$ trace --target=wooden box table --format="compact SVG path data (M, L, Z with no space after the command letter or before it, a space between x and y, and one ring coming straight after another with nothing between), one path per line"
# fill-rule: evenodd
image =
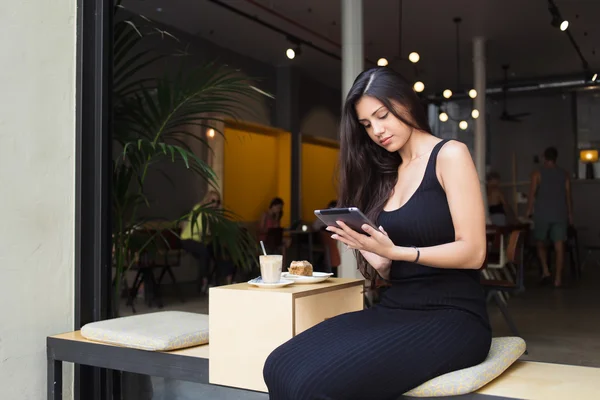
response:
M263 366L268 355L277 347L303 331L327 319L344 313L362 310L364 302L363 297L364 281L360 279L331 278L325 282L314 284L293 284L279 289L267 289L255 287L245 283L210 288L209 294L209 332L211 353L209 367L209 383L266 392L267 389L263 379Z

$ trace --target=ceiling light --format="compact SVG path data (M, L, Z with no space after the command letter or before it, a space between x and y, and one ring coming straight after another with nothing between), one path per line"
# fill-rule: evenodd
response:
M447 99L450 99L448 98L452 97L452 93L453 94L451 90L447 89L443 91L443 97Z
M443 112L442 111L439 115L439 119L441 122L445 122L448 121L449 117L447 113Z
M420 55L416 52L411 52L408 57L410 62L414 63L417 63L420 59Z
M471 89L468 94L469 94L469 97L473 99L477 97L477 91L475 89Z
M465 130L468 128L468 124L467 122L463 120L464 121L460 121L459 126L460 129Z
M596 81L597 77L598 79L598 74L596 73L594 73L592 77L592 81Z
M480 114L478 110L477 109L473 109L471 115L473 119L477 119L478 118Z
M380 66L382 66L383 67L388 65L388 60L385 58L381 58L377 61L377 65Z
M569 23L567 20L565 20L561 22L560 26L560 30L562 31L566 31L568 29Z
M290 48L289 47L286 51L286 56L290 59L294 59L296 55L296 53L294 49Z
M413 89L417 92L419 93L424 91L425 86L423 82L419 81L418 81L413 85Z
M207 136L210 138L214 138L215 136L215 130L211 128L207 132Z

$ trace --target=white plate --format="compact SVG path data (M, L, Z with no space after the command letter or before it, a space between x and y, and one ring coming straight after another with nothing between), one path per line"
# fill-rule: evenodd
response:
M282 272L282 278L294 281L296 283L300 284L304 283L306 284L317 283L325 281L334 274L333 273L313 272L312 277L306 276L293 275L287 272Z
M257 287L264 288L274 289L275 288L280 288L294 283L294 281L293 280L285 279L281 278L279 282L275 283L267 283L263 282L261 277L259 277L251 280L247 282L249 284Z

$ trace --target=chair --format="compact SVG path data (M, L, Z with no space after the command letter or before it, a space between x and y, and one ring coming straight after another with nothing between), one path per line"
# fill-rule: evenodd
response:
M166 229L161 231L156 240L158 241L157 248L158 246L157 256L163 256L163 263L156 262L154 267L162 269L161 270L157 283L159 286L167 273L175 287L176 292L181 302L185 302L185 298L183 294L172 270L172 267L179 266L181 265L181 259L182 249L180 236L181 230L177 229L171 230Z
M580 262L579 245L577 229L573 226L569 226L567 233L567 239L564 245L565 259L568 259L569 263L571 277L576 280L581 278L582 272L582 266L584 264ZM555 251L554 244L550 244L547 248L549 260L550 258L551 260Z
M130 269L138 271L137 272L130 290L127 305L131 306L134 313L136 312L134 302L141 287L144 283L145 301L150 308L155 300L158 307L162 309L163 303L159 288L154 272L156 265L154 261L157 253L155 238L157 234L156 230L147 228L140 230L131 236L130 241L132 249L135 255L135 262Z
M135 314L134 301L143 283L146 296L145 301L150 308L153 302L157 303L158 308L163 308L163 301L160 290L160 286L166 274L169 274L171 280L175 286L177 294L181 301L185 301L183 294L171 268L180 264L182 250L178 230L145 228L136 234L138 244L147 243L147 245L142 252L137 251L137 261L131 268L137 271L133 284L129 292L129 297L127 303ZM161 269L157 280L154 272L157 269Z
M525 290L524 281L523 249L524 247L524 230L513 230L510 234L508 241L508 245L506 249L506 262L516 270L515 283L508 279L482 279L481 283L486 293L487 300L493 298L503 315L509 327L514 335L520 337L518 330L511 316L507 307L500 294L505 293L513 295L520 293Z

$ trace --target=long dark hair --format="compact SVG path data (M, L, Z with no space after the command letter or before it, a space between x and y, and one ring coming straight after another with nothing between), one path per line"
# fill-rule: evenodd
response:
M283 206L284 204L283 200L281 198L277 197L276 197L272 199L270 203L269 208L270 209L275 206L279 205ZM276 215L276 218L279 222L282 218L283 214L283 210Z
M398 152L391 153L373 142L367 133L363 125L359 123L355 107L357 102L364 96L370 96L380 101L394 116L413 129L431 133L425 109L408 81L399 74L387 67L377 67L362 72L356 79L348 94L343 108L340 128L341 132L340 159L339 207L359 207L369 219L376 222L385 204L391 195L398 178L398 169L402 161ZM359 269L365 278L372 279L377 275L358 251L355 251Z

